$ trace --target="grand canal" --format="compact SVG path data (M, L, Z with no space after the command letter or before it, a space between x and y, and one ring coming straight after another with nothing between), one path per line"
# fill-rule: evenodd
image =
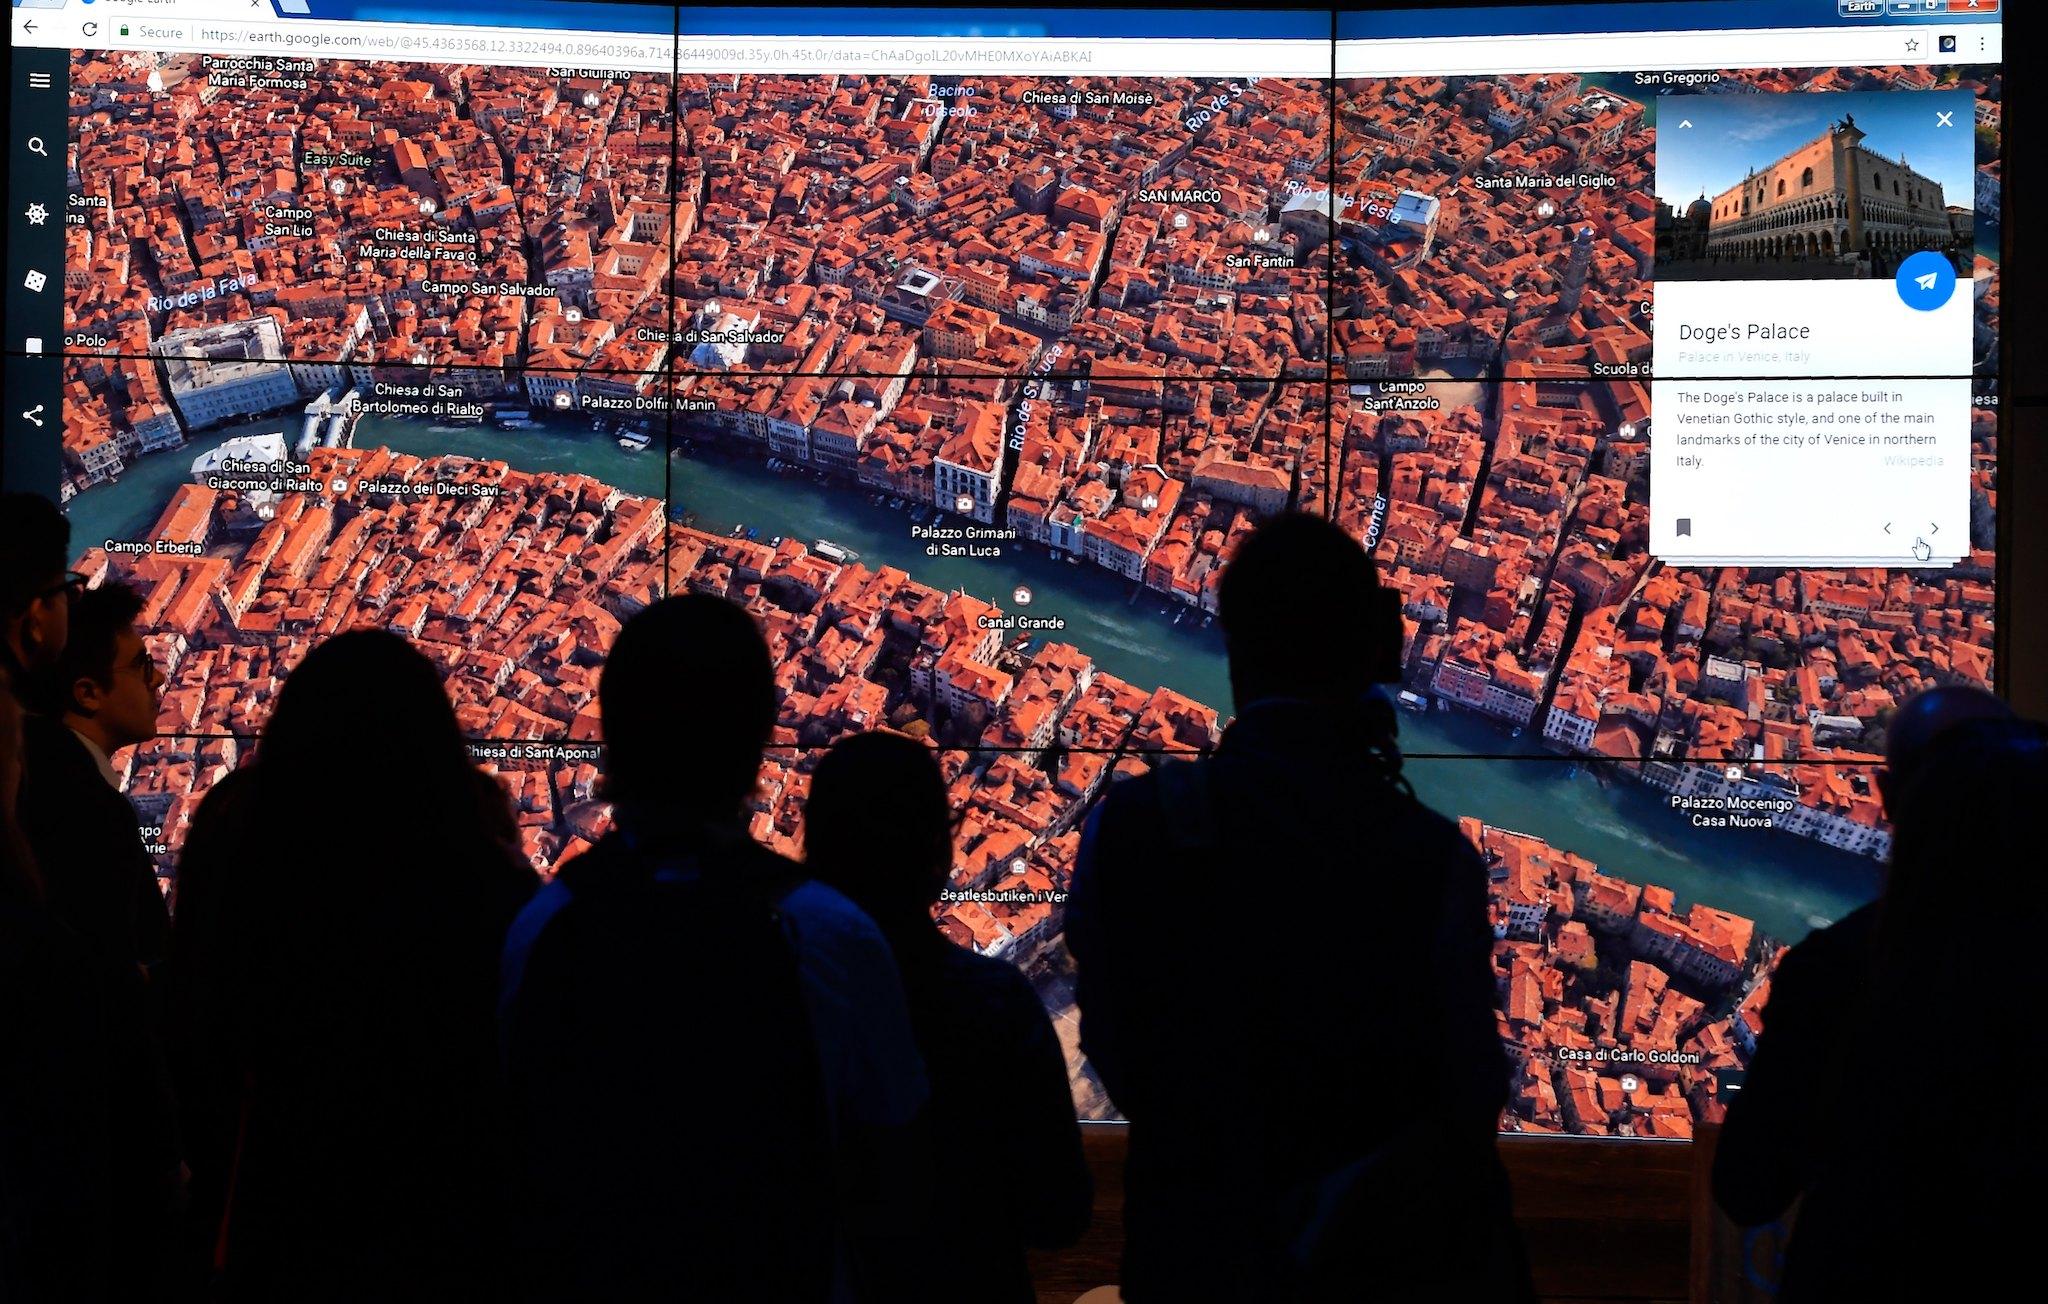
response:
M1016 588L1032 590L1031 614L1065 618L1063 639L1085 650L1102 669L1143 687L1164 685L1228 713L1231 703L1221 635L1191 618L1176 623L1165 602L1095 568L1055 561L1041 549L1006 542L995 559L928 557L907 513L870 503L865 494L718 453L679 450L666 461L658 450L632 451L574 421L510 431L371 415L361 420L354 442L419 455L449 454L501 460L526 471L586 474L634 494L668 497L672 516L693 515L698 527L723 534L744 523L762 535L831 540L860 553L864 564L897 566L929 586L964 589L1014 611ZM1875 895L1883 873L1877 863L1776 832L1697 830L1645 788L1599 775L1597 765L1573 763L1474 715L1437 711L1400 717L1409 773L1420 795L1441 810L1530 834L1594 860L1609 874L1671 888L1683 903L1699 901L1749 916L1774 938L1791 941ZM144 535L197 457L235 435L284 428L296 439L297 421L275 418L207 432L186 448L144 458L117 482L86 491L69 505L76 547ZM1361 852L1361 874L1371 874L1369 854Z

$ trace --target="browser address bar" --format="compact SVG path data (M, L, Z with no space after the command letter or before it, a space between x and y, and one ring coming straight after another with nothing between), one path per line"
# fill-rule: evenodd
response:
M305 23L192 19L135 21L122 33L103 23L88 34L76 18L35 40L62 48L119 49L301 58L418 60L635 72L808 72L1063 75L1327 76L1331 48L1326 40L1113 39L1101 40L822 37L703 37L564 31L364 22Z
M325 25L201 22L192 24L194 46L207 49L285 53L334 58L369 57L444 59L507 64L570 63L623 70L668 72L672 64L673 38L663 35L557 32L540 30L447 27L409 24L338 24Z
M685 39L678 49L678 68L711 71L797 68L807 71L870 70L877 66L910 66L929 71L1067 71L1092 68L1103 45L1081 45L1052 41L1011 41L962 45L926 38L906 38L880 45L865 39L801 38L767 39L737 43L722 38L709 41Z

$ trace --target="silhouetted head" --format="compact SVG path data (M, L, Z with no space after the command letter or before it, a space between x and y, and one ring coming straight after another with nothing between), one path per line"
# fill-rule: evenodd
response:
M1381 586L1370 558L1356 541L1324 518L1289 512L1267 521L1242 542L1224 570L1219 590L1219 614L1227 644L1233 693L1239 711L1260 698L1281 697L1350 702L1374 684L1398 679L1402 634L1397 594Z
M776 711L773 670L767 645L752 616L739 606L716 597L693 593L660 600L625 622L605 663L600 682L607 792L613 801L657 803L705 818L730 818L753 789Z
M412 840L452 825L468 830L478 789L477 776L448 698L432 663L403 639L379 628L344 632L314 647L288 675L257 748L257 769L274 815L293 807L308 838L323 841L389 843L395 828Z
M928 745L897 733L867 733L846 738L833 745L813 773L804 816L804 856L812 874L847 895L885 927L929 919L928 911L949 877L953 852L953 825L942 775Z
M2012 711L2002 700L1982 689L1952 684L1927 690L1911 697L1897 709L1887 731L1886 766L1876 777L1888 814L1892 814L1898 792L1911 782L1940 739L1953 729L1975 721L2012 719Z
M0 653L19 682L22 672L47 671L64 649L71 600L78 585L67 582L66 567L71 527L58 508L47 499L31 493L0 494L0 626ZM29 685L15 682L16 694L28 692Z
M432 1101L458 1059L489 1056L474 1019L490 1007L496 954L523 886L517 859L518 832L504 786L474 765L435 664L402 638L382 628L343 632L315 646L288 672L248 769L212 790L197 819L188 857L199 844L199 823L207 823L208 869L181 904L181 924L198 912L186 945L213 954L223 1002L265 1047L265 1062L301 1065L283 1072L339 1073L338 1082L360 1082L362 1074L405 1074ZM397 1057L383 1068L348 1058L363 1050ZM490 1108L483 1098L463 1097L478 1109Z
M143 606L140 596L124 584L109 582L86 592L72 607L66 646L51 675L53 690L47 709L109 753L155 736L158 693L165 679L134 623Z

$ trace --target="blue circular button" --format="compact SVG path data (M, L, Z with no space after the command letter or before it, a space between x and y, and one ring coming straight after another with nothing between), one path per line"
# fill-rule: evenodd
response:
M1903 302L1910 308L1920 311L1933 311L1945 305L1953 294L1957 280L1955 269L1946 257L1931 251L1920 251L1911 255L1900 264L1895 277L1896 289Z

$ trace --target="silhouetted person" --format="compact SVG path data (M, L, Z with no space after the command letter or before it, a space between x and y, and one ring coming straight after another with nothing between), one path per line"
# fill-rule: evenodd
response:
M65 569L71 529L59 509L42 496L25 493L0 493L0 622L0 671L6 672L17 699L27 699L39 675L53 666L66 644L71 602L85 590L85 578Z
M19 820L41 874L45 899L53 915L85 942L109 985L119 1057L110 1065L117 1099L108 1123L115 1295L147 1293L161 1279L165 1244L182 1180L175 1111L164 1055L161 994L152 978L165 958L170 921L135 811L123 792L111 756L154 736L160 674L134 625L142 601L126 586L108 585L88 591L73 603L65 649L45 672L36 704L43 710L26 718Z
M1024 1251L1069 1245L1088 1225L1092 1194L1062 1049L1041 1001L1015 965L954 945L938 929L931 911L953 868L953 823L941 774L928 746L901 735L871 732L836 742L813 773L804 817L805 864L815 876L846 894L880 925L895 956L931 1089L930 1119L940 1184L913 1251L922 1281L958 1283L976 1301L1029 1303L1035 1299ZM991 1127L999 1130L1006 1158L1000 1166L986 1163ZM959 1234L962 1210L972 1210L974 1233Z
M115 1121L134 1116L134 1059L142 1029L129 985L48 907L37 862L15 816L24 769L25 698L46 687L67 640L71 603L84 588L84 578L66 571L70 526L52 503L33 494L0 494L0 681L4 694L0 794L9 800L0 827L0 1070L0 1299L30 1301L107 1299L114 1288Z
M607 794L614 803L615 831L567 865L519 918L506 945L502 1021L529 1161L529 1283L536 1298L805 1301L856 1298L854 1244L908 1224L923 1193L908 1186L909 1132L925 1100L925 1087L889 948L872 922L842 896L748 839L744 813L777 709L769 651L750 614L718 598L693 594L659 601L624 624L600 677Z
M250 1301L487 1298L508 1290L513 1167L494 1021L498 954L506 929L534 890L501 785L474 767L433 664L393 634L367 629L342 634L314 648L287 678L251 765L219 781L201 804L184 845L170 968L174 1056L193 1174L196 1254L210 1261L220 1299Z
M57 915L107 956L129 967L147 970L164 959L169 925L163 896L141 838L139 818L123 794L111 756L155 735L158 692L164 679L134 623L143 605L132 589L110 583L87 592L74 604L67 646L51 671L45 714L32 716L24 724L25 753L22 822L42 869L46 898Z
M1896 833L1885 895L1794 945L1779 961L1763 1016L1765 1027L1741 1091L1732 1100L1714 1160L1716 1202L1740 1225L1770 1223L1820 1184L1835 1182L1834 1208L1841 1208L1841 1173L1884 1179L1849 1152L1886 1145L1864 1129L1897 1133L1893 1112L1902 1097L1925 1098L1936 1075L1909 1071L1903 1066L1925 1062L1913 1048L1918 1038L1952 1039L1961 1010L1938 1014L1932 1026L1915 1027L1897 1010L1871 1007L1872 992L1884 990L1885 939L1919 929L1922 921L1889 922L1924 907L1901 904L1941 888L1979 900L1997 900L2000 862L1975 859L2002 838L1996 793L2024 791L2024 766L1989 781L1984 792L1956 791L1983 767L1965 754L1978 747L2010 748L2030 727L2017 725L2003 701L1981 690L1954 685L1923 692L1901 706L1888 729L1887 766L1876 777ZM1869 1228L1848 1226L1803 1207L1795 1228L1795 1263L1832 1260L1849 1244L1884 1245ZM1968 995L1965 975L1938 973L1932 955L1904 961L1929 991L1953 992L1964 1006L2000 999L1990 988ZM1784 1283L1787 1297L1836 1298L1825 1278L1799 1280L1790 1266ZM1885 1179L1870 1198L1912 1199ZM1894 1244L1874 1264L1888 1274L1899 1262ZM1945 812L1936 803L1938 793L1954 794L1958 810ZM1949 843L1944 832L1953 821L1966 824ZM2020 843L2005 850L2024 859L2034 854ZM1850 1240L1825 1247L1837 1235Z
M85 577L66 570L71 527L60 511L45 498L29 493L0 493L0 683L9 697L9 736L16 744L12 782L18 786L25 761L21 751L31 693L46 685L67 642L71 605L85 591ZM41 875L16 825L16 842L8 853L8 882L17 901L41 902Z
M1402 634L1396 594L1381 587L1363 550L1328 521L1292 514L1268 522L1243 542L1224 574L1218 599L1238 713L1212 758L1164 761L1149 774L1115 784L1088 819L1067 914L1067 942L1077 962L1083 1049L1129 1126L1123 1294L1133 1304L1320 1299L1515 1298L1524 1288L1494 1136L1508 1093L1508 1068L1496 1029L1486 869L1454 824L1420 805L1400 777L1393 710L1373 684L1398 678Z
M0 667L0 901L29 900L39 878L33 871L32 855L19 829L17 806L22 764L24 714L13 690L11 673Z
M78 998L91 987L79 948L41 905L32 857L15 818L22 754L22 712L8 671L0 667L0 1041L8 1050L0 1060L0 1299L30 1301L104 1298L104 1225L93 1184L78 1180L104 1162L90 1141L101 1138L98 1114L78 1108L96 1087L95 1061L86 1038L96 1015L91 1003ZM68 1102L74 1113L59 1113Z

